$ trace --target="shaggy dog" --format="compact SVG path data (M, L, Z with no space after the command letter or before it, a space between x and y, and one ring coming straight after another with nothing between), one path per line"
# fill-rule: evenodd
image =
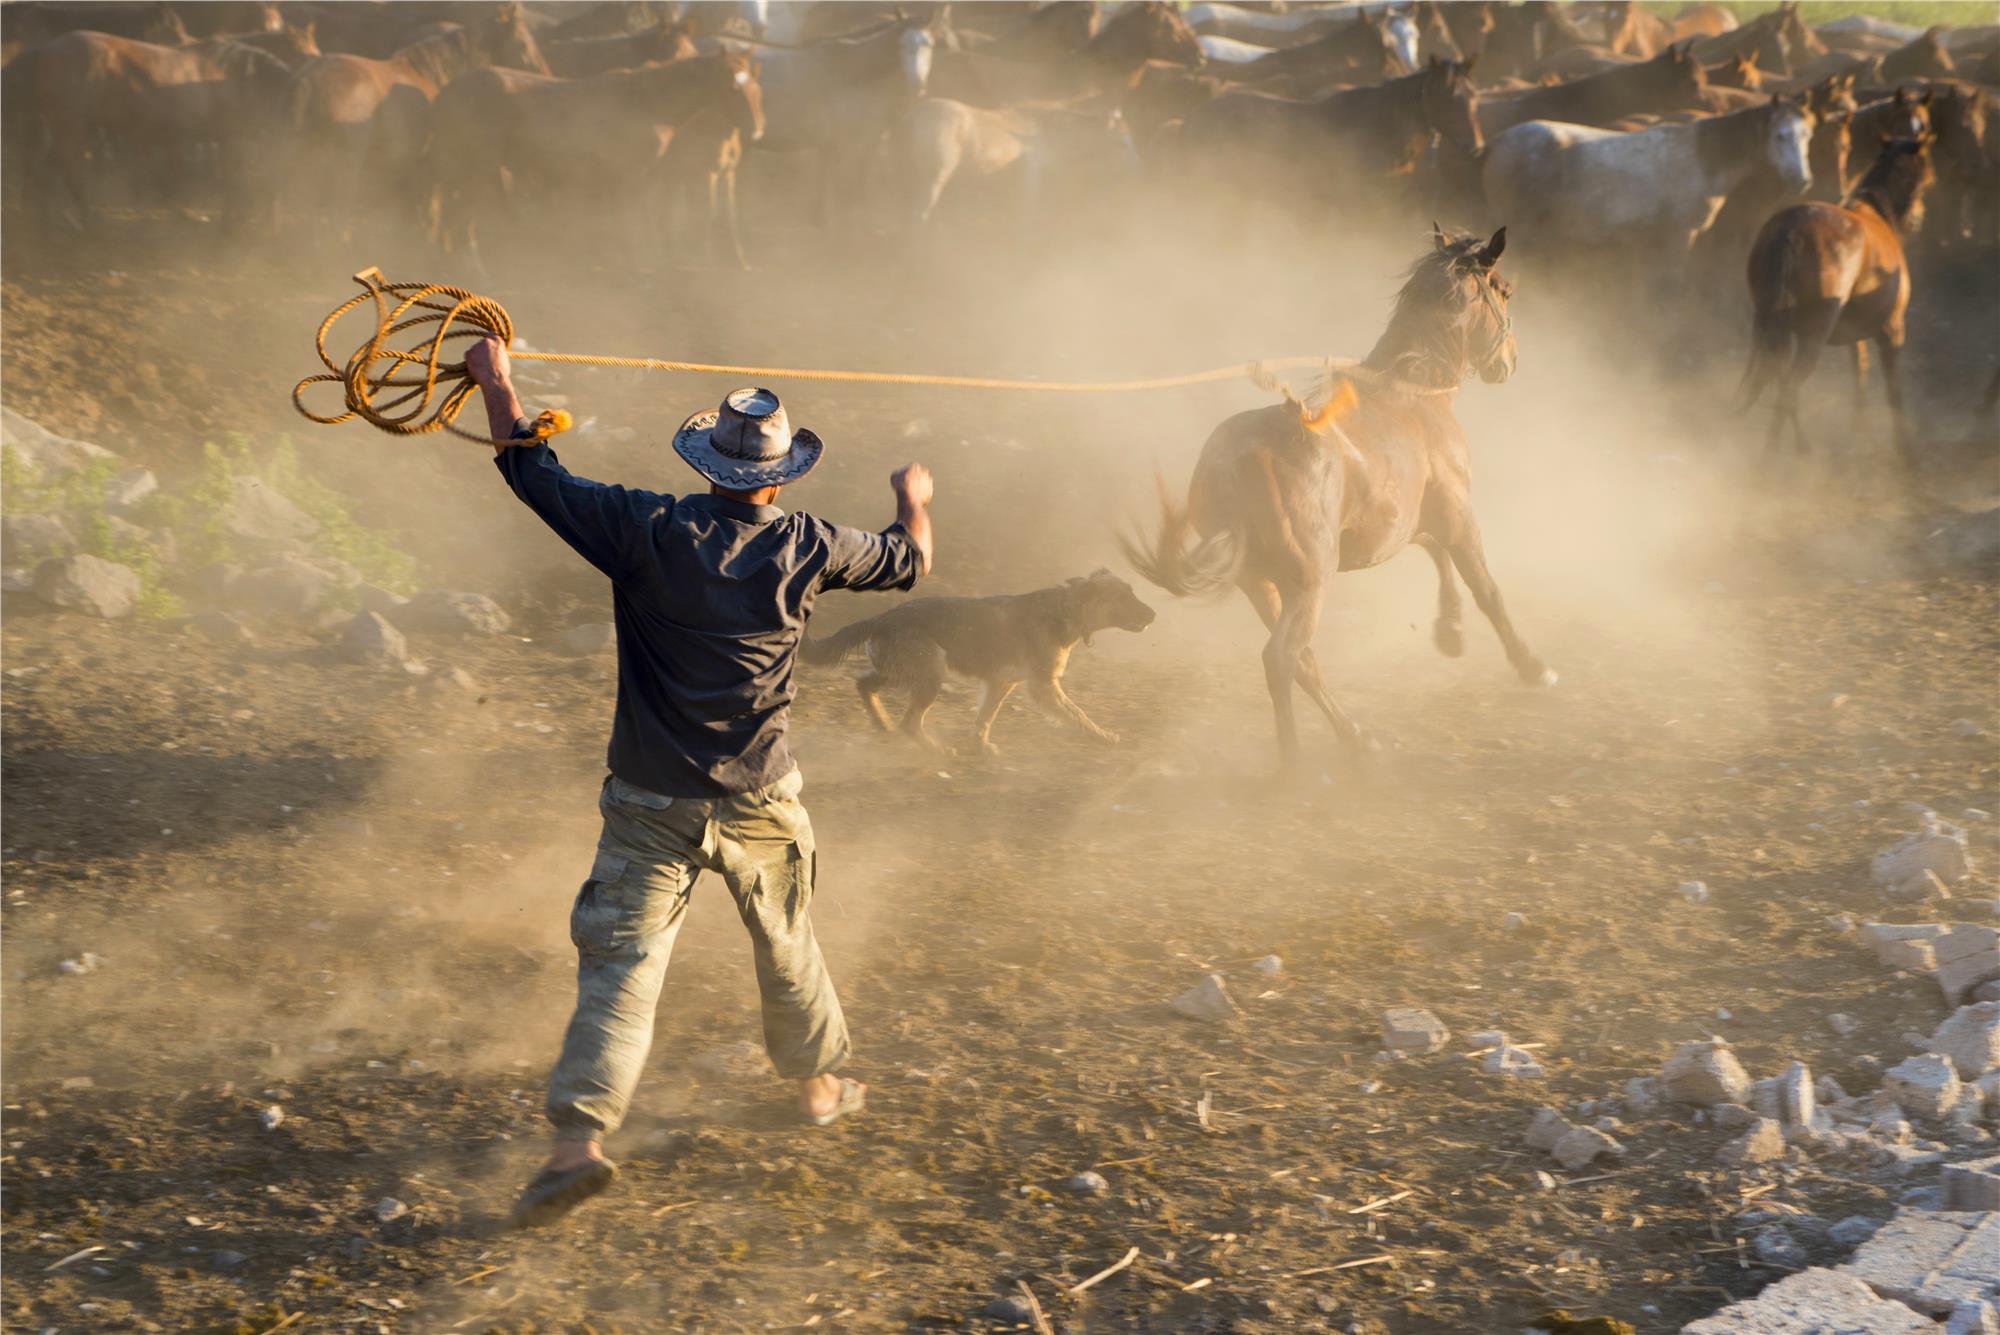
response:
M885 685L906 687L912 692L901 730L940 750L924 726L949 671L981 680L985 688L977 726L981 750L994 753L989 733L1001 706L1024 681L1039 704L1101 741L1115 744L1117 736L1098 725L1064 692L1060 681L1073 648L1102 629L1144 630L1156 617L1127 582L1104 569L1057 586L1015 596L919 598L801 646L807 664L835 665L866 645L872 667L855 684L873 720L886 731L893 727L880 696Z

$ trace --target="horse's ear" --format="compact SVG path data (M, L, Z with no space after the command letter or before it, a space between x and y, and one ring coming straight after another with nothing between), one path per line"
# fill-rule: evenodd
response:
M1932 104L1935 92L1935 87L1926 87L1922 95L1918 100L1918 105L1928 107Z
M1478 261L1483 268L1490 268L1498 262L1505 249L1508 229L1503 225L1496 231L1478 254Z
M1439 251L1448 251L1452 244L1448 236L1438 223L1434 219L1432 223L1434 244Z

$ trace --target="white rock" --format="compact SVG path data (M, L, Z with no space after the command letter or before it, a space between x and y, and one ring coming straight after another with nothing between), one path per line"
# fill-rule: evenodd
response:
M118 456L114 452L91 443L60 436L48 431L32 420L8 408L0 407L0 439L16 456L30 475L38 478L56 474L80 471L100 461L115 460Z
M77 543L61 520L52 515L22 514L8 516L0 525L0 559L10 566L37 564L44 560L71 555L77 551Z
M1827 1017L1826 1024L1836 1035L1844 1038L1850 1036L1860 1028L1860 1022L1853 1017L1842 1013L1833 1013Z
M1955 1007L1963 1003L1974 988L1989 980L2000 978L2000 928L1960 923L1932 942L1936 966L1934 976L1947 1005Z
M1889 892L1892 898L1917 901L1952 898L1950 890L1936 872L1927 868L1908 880L1894 887Z
M1691 1041L1683 1045L1663 1066L1660 1078L1666 1097L1673 1102L1706 1107L1725 1102L1744 1103L1750 1095L1751 1081L1725 1041L1712 1037L1709 1041Z
M1678 887L1678 893L1690 903L1699 904L1708 903L1711 894L1705 883L1699 880L1681 882Z
M509 630L511 619L492 599L482 594L429 589L420 593L394 614L396 622L401 629L445 633L499 634Z
M1944 1165L1940 1184L1943 1193L1942 1208L1954 1211L2000 1211L2000 1154L1986 1158Z
M1926 1054L1905 1059L1885 1072L1883 1088L1903 1111L1912 1116L1927 1119L1939 1119L1958 1101L1960 1082L1950 1062L1938 1055Z
M159 492L158 480L151 470L143 467L135 467L123 471L113 477L106 485L103 497L104 509L114 514L127 514L147 498Z
M1282 958L1275 954L1268 954L1255 962L1252 967L1259 974L1269 979L1275 979L1283 975L1284 969Z
M1780 1123L1789 1131L1809 1128L1813 1124L1817 1107L1814 1087L1809 1069L1801 1062L1793 1061L1777 1079Z
M1804 1248L1791 1233L1781 1225L1771 1224L1757 1230L1751 1237L1751 1249L1756 1258L1764 1263L1794 1270L1804 1269L1809 1263L1809 1258Z
M1708 1109L1706 1115L1716 1128L1725 1132L1740 1132L1754 1127L1761 1120L1776 1120L1775 1114L1762 1114L1751 1107L1733 1103L1723 1103ZM1775 1109L1775 1098L1772 1102Z
M373 1213L378 1222L389 1223L409 1213L410 1207L405 1203L393 1197L383 1197L373 1208Z
M2000 1002L1990 1001L1963 1006L1942 1022L1928 1041L1927 1050L1947 1058L1961 1079L1976 1080L1989 1072L2000 1068Z
M1924 870L1932 871L1948 884L1962 880L1970 873L1972 865L1968 856L1964 830L1936 823L1932 828L1911 835L1875 856L1870 865L1875 881L1886 886L1898 886L1916 877Z
M1196 985L1176 998L1171 1004L1173 1010L1184 1017L1206 1023L1220 1023L1235 1019L1240 1013L1229 994L1221 975L1212 973L1207 975Z
M317 535L320 527L318 522L260 478L249 474L237 474L231 480L231 496L219 516L222 528L236 537L253 541L281 545L302 544Z
M1509 1044L1502 1044L1488 1053L1482 1060L1482 1071L1487 1074L1499 1075L1517 1078L1540 1078L1546 1075L1546 1070L1532 1053Z
M1563 1136L1576 1129L1575 1125L1557 1110L1544 1105L1535 1112L1525 1133L1526 1142L1531 1148L1545 1152L1550 1151Z
M1944 1328L1944 1335L2000 1335L2000 1308L1992 1301L1982 1298L1968 1298L1960 1301L1954 1308Z
M263 1109L259 1116L260 1124L264 1130L271 1131L282 1125L285 1120L286 1115L282 1107L274 1104Z
M1392 1007L1384 1010L1380 1018L1380 1028L1384 1047L1391 1052L1428 1054L1442 1050L1449 1038L1449 1030L1428 1010L1415 1007Z
M1854 1247L1865 1241L1875 1233L1879 1226L1877 1222L1864 1216L1854 1215L1842 1219L1828 1230L1828 1240L1844 1247Z
M1632 1077L1626 1081L1624 1099L1627 1112L1634 1116L1646 1116L1658 1111L1663 1104L1664 1098L1661 1081L1656 1077Z
M1528 925L1528 919L1526 915L1519 912L1508 912L1502 920L1502 931L1509 933L1517 932Z
M407 658L407 646L403 634L378 613L364 611L352 618L343 630L339 645L340 656L348 662L377 666L404 662Z
M1566 1170L1574 1172L1586 1167L1601 1155L1622 1155L1624 1151L1620 1143L1608 1134L1591 1127L1574 1127L1557 1140L1551 1149L1552 1156Z
M1107 1193L1109 1185L1108 1181L1100 1174L1094 1171L1086 1170L1070 1177L1066 1183L1067 1189L1073 1193L1094 1195Z
M53 605L107 619L114 619L129 615L136 603L140 589L139 575L129 567L86 554L46 560L35 571L35 589L38 597Z
M1723 1163L1733 1167L1745 1167L1782 1159L1787 1149L1781 1126L1774 1119L1758 1119L1752 1128L1718 1150L1717 1158Z

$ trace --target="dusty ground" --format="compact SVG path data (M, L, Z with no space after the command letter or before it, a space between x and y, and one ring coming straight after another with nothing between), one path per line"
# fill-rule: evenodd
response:
M481 685L468 694L329 660L321 634L269 624L250 649L223 649L165 623L100 623L10 602L5 623L6 1329L581 1331L990 1328L981 1307L1025 1279L1062 1330L1481 1332L1514 1329L1558 1305L1665 1332L1775 1278L1739 1244L1747 1205L1884 1216L1904 1184L1837 1161L1730 1174L1713 1162L1720 1136L1673 1115L1630 1122L1627 1160L1544 1189L1518 1131L1537 1104L1608 1095L1689 1038L1724 1033L1759 1076L1795 1057L1861 1091L1942 1015L1934 986L1880 969L1827 915L1884 913L1864 864L1915 817L2000 806L2000 753L1953 722L1996 730L1994 584L1917 558L1933 514L1987 494L1991 455L1913 507L1871 471L1881 419L1841 436L1862 477L1773 485L1735 460L1746 428L1717 425L1695 394L1612 372L1523 287L1521 378L1465 395L1493 561L1524 630L1564 678L1547 694L1518 689L1476 621L1463 662L1430 651L1427 562L1342 581L1321 642L1339 693L1394 746L1356 767L1317 729L1302 773L1275 776L1252 617L1240 605L1172 605L1143 637L1107 633L1072 666L1070 691L1126 743L1102 749L1010 708L996 761L938 759L869 733L840 675L808 675L796 724L822 856L817 919L872 1087L868 1115L828 1132L801 1131L755 1052L755 986L726 898L705 891L679 944L637 1113L610 1148L627 1170L618 1191L547 1236L493 1236L488 1226L538 1160L540 1086L568 1008L567 903L587 866L611 687L601 668L550 651L557 630L606 615L602 587L503 493L475 449L304 429L282 401L348 268L141 254L122 278L95 256L8 274L6 400L55 429L93 435L172 474L215 432L291 433L446 585L488 590L518 614L516 636L412 642L433 669L459 665ZM543 345L881 365L1119 374L1326 347L1364 351L1394 278L1371 254L1275 309L1234 300L1198 267L1153 287L1143 331L1118 302L1049 304L1061 276L1009 290L1008 274L833 278L779 318L750 319L715 274L517 271L490 284ZM1178 486L1208 428L1251 390L1146 407L785 390L837 449L795 503L863 523L887 519L880 474L913 454L938 469L942 591L1027 589L1111 560L1113 523L1146 513L1154 463ZM581 432L565 457L597 474L675 486L661 430L722 386L601 376L564 379L573 407L641 438ZM1455 1031L1439 1057L1379 1063L1378 1008L1425 1004ZM1545 1082L1481 1076L1464 1036L1494 1026L1539 1049ZM1174 1018L1165 1003L1209 970L1225 971L1246 1017L1213 1029ZM749 282L775 298L809 269L780 258ZM1138 1262L1076 1298L1060 1292L1134 1249ZM971 692L940 707L939 731L965 737ZM1101 1197L1065 1189L1086 1168L1109 1180ZM80 978L56 967L88 950L106 963ZM1698 877L1715 893L1695 907L1673 888ZM1845 1041L1824 1024L1838 1010L1863 1021ZM1276 982L1248 969L1269 951L1286 963ZM880 604L827 602L829 624ZM1966 430L1933 402L1938 439Z

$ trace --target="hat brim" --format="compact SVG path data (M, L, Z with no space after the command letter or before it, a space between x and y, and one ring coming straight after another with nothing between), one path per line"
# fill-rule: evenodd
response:
M823 443L811 430L796 428L787 455L769 462L753 463L730 458L715 448L712 437L720 412L713 408L690 416L676 432L672 445L683 460L712 483L731 490L747 491L792 482L810 472L823 455Z

